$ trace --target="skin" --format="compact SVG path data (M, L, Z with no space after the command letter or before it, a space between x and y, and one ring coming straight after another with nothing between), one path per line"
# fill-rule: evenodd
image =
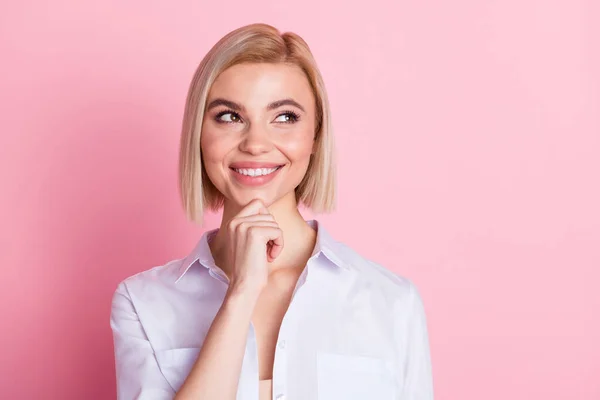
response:
M219 231L209 245L216 263L226 275L229 285L224 301L210 328L197 360L175 398L235 399L249 327L251 323L255 327L259 358L259 379L271 379L276 342L281 322L290 302L294 287L315 245L316 233L305 221L298 210L294 191L305 175L315 146L315 101L309 82L301 69L293 64L238 64L221 73L211 88L202 127L201 145L203 164L211 181L225 198L223 217ZM261 187L248 187L237 182L229 166L233 163L247 161L273 162L284 165L273 180ZM269 109L269 105L284 99L296 102ZM217 98L234 104L218 104L211 108Z

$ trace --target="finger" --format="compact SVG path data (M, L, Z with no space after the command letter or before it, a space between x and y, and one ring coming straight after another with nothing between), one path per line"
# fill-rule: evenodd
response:
M257 199L252 201L246 206L226 224L230 232L234 232L241 221L248 220L275 220L271 217L273 216L269 217L270 213L266 212L259 212L263 209L266 210L261 200Z
M248 216L242 217L241 217L233 219L232 222L234 222L238 224L242 222L263 221L269 221L276 222L274 217L270 214L256 214Z
M242 209L236 216L237 217L242 217L251 215L255 214L259 214L259 209L263 208L267 209L264 203L261 199L254 199L251 201L245 206Z
M271 245L269 249L268 250L268 254L269 262L271 262L277 258L280 254L283 249L284 246L283 241L283 235L280 235L274 239L271 240Z
M283 249L284 245L282 230L277 225L274 227L268 227L250 226L247 232L247 236L250 240L255 239L267 244L267 257L269 262L271 262L277 258Z
M270 213L268 209L267 210L266 206L264 206L259 209L259 214L270 215Z
M246 230L246 236L251 239L255 239L265 243L276 238L281 234L281 230L276 223L273 223L269 221L263 222L255 222L248 226Z
M277 223L273 221L242 221L238 226L238 232L243 235L244 234L248 235L251 228L252 229L261 227L268 228L274 228L278 229L279 228ZM254 232L253 234L257 234L262 236L260 232Z
M234 234L239 228L241 224L245 223L249 223L262 221L267 222L276 222L273 216L269 214L254 214L252 215L243 217L235 218L230 221L228 225L228 229L230 233Z

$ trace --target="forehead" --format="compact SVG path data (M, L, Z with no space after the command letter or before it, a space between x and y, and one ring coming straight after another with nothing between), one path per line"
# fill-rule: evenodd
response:
M307 77L299 66L281 63L244 63L232 66L221 73L210 88L209 99L221 97L250 106L263 106L273 101L280 100L286 98L291 98L307 106L314 104L313 92Z

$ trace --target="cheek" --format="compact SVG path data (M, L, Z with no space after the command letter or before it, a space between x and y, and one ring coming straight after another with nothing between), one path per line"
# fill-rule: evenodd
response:
M222 160L227 152L223 143L214 133L209 130L203 130L201 136L200 145L202 157L202 164L210 180L219 190L223 189L221 184L222 178Z
M310 157L310 156L314 142L310 137L310 135L307 134L303 135L299 135L296 137L289 138L283 143L281 147L285 152L289 159L299 161L301 161L306 158Z
M222 158L227 152L228 148L227 143L209 130L203 130L201 137L201 148L203 160L207 163L212 163L219 162Z

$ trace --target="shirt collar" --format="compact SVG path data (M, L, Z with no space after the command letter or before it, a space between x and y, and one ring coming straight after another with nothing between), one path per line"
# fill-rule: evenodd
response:
M317 232L316 243L311 258L318 257L321 253L336 266L344 270L349 270L349 265L341 257L342 253L339 247L339 243L332 238L321 223L314 219L305 221ZM204 233L190 254L186 256L179 268L177 270L177 278L175 284L180 280L193 265L197 262L204 267L210 269L216 267L214 259L210 250L209 243L216 234L219 229L215 228Z

